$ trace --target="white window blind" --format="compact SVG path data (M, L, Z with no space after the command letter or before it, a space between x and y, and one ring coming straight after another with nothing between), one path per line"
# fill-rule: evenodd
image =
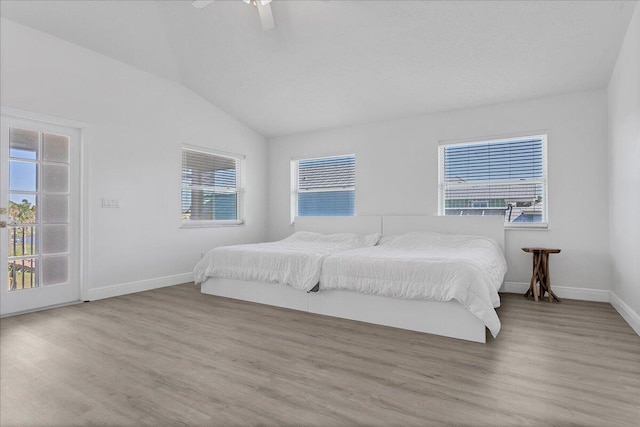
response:
M548 206L546 168L546 135L459 144L441 145L439 149L439 194L440 198L439 209L441 215L503 215L507 224L514 227L535 226L545 225L547 221L546 214Z
M291 203L292 209L292 222L296 216L353 216L355 212L355 155L338 156L292 160L292 199Z
M221 154L194 148L182 148L182 175L181 212L183 224L237 224L242 223L241 208L242 204L243 162L244 157L239 155Z

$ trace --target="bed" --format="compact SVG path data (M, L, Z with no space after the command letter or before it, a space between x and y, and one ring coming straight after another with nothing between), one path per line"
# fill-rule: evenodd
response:
M294 235L279 242L245 245L217 248L207 253L194 270L194 281L201 284L201 293L244 300L299 310L308 311L308 293L318 284L322 260L327 256L363 245L370 246L376 243L381 233L381 217L376 216L368 217L306 217L297 219ZM338 242L316 241L305 239L305 233L340 234L357 234L363 237L362 241L342 240ZM214 257L217 264L214 269L211 262Z
M483 319L456 300L438 301L418 298L408 299L358 292L336 286L332 289L328 282L324 289L321 275L319 292L307 293L288 285L211 277L202 284L202 293L234 298L338 317L480 342L486 342L486 326L495 335L500 328L493 307L488 307L495 317L492 322ZM345 218L316 218L308 217L296 219L296 231L335 232L355 232L365 234L380 232L385 236L396 236L416 231L483 236L493 239L504 250L504 230L502 217L485 217L365 216ZM374 249L359 249L352 251L345 251L325 257L323 261L331 268L332 263L347 258L360 262L363 254ZM495 300L489 304L495 306ZM486 300L483 307L487 307Z
M346 291L404 300L455 301L483 322L495 338L502 326L495 310L501 303L498 293L506 272L506 261L499 245L492 238L414 231L408 233L383 237L378 245L360 248L329 256L324 260L319 284L319 295L325 294L329 291ZM403 316L400 311L395 317Z

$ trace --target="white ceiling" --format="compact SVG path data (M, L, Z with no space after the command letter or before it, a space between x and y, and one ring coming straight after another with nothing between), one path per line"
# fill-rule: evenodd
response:
M219 0L203 10L193 8L190 1L0 1L0 15L51 34L155 74L179 82L267 137L318 130L380 120L604 87L608 82L636 1L410 1L272 0L276 30L262 31L256 10L239 0Z

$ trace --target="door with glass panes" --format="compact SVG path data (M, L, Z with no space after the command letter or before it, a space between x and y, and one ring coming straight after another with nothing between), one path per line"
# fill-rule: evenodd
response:
M0 274L0 314L5 315L63 304L79 300L80 296L79 276L80 266L80 130L42 122L10 117L2 115L0 122L1 134L0 153L0 262L3 270Z

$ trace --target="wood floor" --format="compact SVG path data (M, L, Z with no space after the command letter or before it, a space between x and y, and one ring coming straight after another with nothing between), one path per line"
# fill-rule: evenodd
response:
M3 427L50 425L162 426L267 425L335 425L582 426L639 426L640 417L640 339L609 304L563 300L562 304L536 303L517 295L502 295L503 305L498 311L504 327L498 337L484 345L204 295L192 283L0 320L0 423Z

